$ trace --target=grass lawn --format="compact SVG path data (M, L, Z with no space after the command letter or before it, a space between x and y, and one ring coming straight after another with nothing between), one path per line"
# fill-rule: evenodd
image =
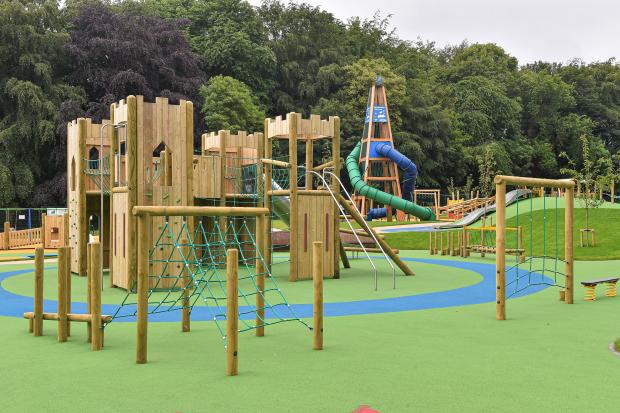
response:
M574 306L559 303L557 289L550 288L533 295L507 301L507 322L495 321L494 303L418 311L326 318L324 351L311 351L312 334L300 324L286 323L268 328L265 338L257 338L246 332L239 337L239 377L224 376L225 357L221 339L213 322L193 322L191 333L181 333L179 323L150 323L149 328L149 364L134 365L135 325L131 323L113 324L106 329L106 348L93 354L85 342L85 326L75 325L69 343L56 343L56 323L45 322L45 335L36 339L27 333L26 320L0 316L0 386L6 411L85 412L348 412L365 403L382 412L520 412L579 411L617 412L620 399L617 383L620 359L612 354L607 346L620 336L617 318L620 298L601 297L597 302L583 302L579 286ZM414 264L416 277L398 277L400 294L451 288L478 282L476 276L464 270L452 271L443 266ZM353 270L343 271L343 279L325 281L325 300L372 298L370 269L360 259ZM618 261L577 262L575 266L576 281L604 275L617 268ZM295 302L310 302L311 282L281 283L282 291ZM385 283L377 298L387 295L390 275L383 267L380 274ZM428 257L424 252L403 252L404 256ZM9 278L1 285L5 287L14 282ZM491 264L492 259L473 259ZM2 266L0 271L18 268ZM76 293L82 291L75 280Z
M596 229L596 246L580 247L579 242L579 228L585 228L585 210L577 207L574 214L574 256L576 260L597 260L620 259L620 209L600 209L590 210L590 228ZM548 255L555 255L557 244L558 255L564 257L564 209L557 209L557 219L554 209L546 213L542 210L533 211L531 218L531 226L529 214L524 214L507 219L507 225L515 227L517 223L523 227L524 248L526 249L526 254L530 255L530 247L534 255L542 255L546 251ZM514 245L514 240L507 240L507 244Z
M556 247L556 222L557 224L557 245L560 258L564 256L564 215L563 202L559 202L559 207L557 211L557 223L555 205L547 199L547 210L542 210L543 202L541 198L534 198L533 209L530 215L530 200L521 201L518 210L515 204L507 208L507 226L511 227L522 226L524 245L528 255L532 251L534 255L540 256L545 252L549 255L554 255ZM604 207L590 210L590 227L596 230L596 246L580 247L579 242L579 228L585 228L585 211L576 201L574 212L574 259L579 260L599 260L620 259L620 207L606 203ZM429 235L425 232L395 232L382 234L391 246L402 250L428 250ZM507 248L514 248L516 241L516 233L509 233L507 240ZM489 218L489 225L495 224L494 215Z

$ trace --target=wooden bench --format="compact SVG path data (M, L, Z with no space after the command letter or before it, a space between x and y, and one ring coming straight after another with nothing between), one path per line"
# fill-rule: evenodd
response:
M615 297L617 294L616 285L620 277L613 278L602 278L593 280L585 281L580 282L586 289L584 300L589 301L596 301L596 294L595 289L597 285L602 284L606 284L606 290L605 295L608 297Z

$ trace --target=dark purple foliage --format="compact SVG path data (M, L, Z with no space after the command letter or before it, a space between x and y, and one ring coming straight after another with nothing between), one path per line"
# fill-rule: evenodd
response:
M198 104L198 89L206 79L200 67L200 57L194 54L180 29L184 22L167 20L156 17L114 13L109 7L98 3L85 5L73 22L73 28L70 33L70 40L66 46L72 63L72 74L70 82L85 89L89 103L86 114L98 120L103 116L109 103L122 99L129 95L142 95L150 102L157 96L166 96L175 102L181 99L189 99Z

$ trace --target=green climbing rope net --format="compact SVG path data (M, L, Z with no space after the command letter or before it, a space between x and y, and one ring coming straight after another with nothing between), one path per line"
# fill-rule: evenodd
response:
M563 215L558 214L561 208L559 196L556 191L553 196L545 196L535 199L532 193L526 201L516 202L515 207L515 227L523 227L523 247L526 258L522 260L515 254L514 263L506 270L506 296L511 297L533 286L545 285L565 288L565 279L563 253L560 249L561 244L563 247L564 228L561 222ZM511 241L506 241L518 246L518 233L515 231ZM525 204L529 207L524 212L521 204Z

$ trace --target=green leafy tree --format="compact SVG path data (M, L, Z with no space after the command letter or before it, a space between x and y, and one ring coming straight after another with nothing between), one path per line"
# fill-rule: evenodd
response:
M206 129L210 131L225 129L234 131L241 130L252 132L262 130L265 114L247 85L229 76L217 76L211 78L207 84L201 87L200 94L203 100L203 112Z
M580 140L582 147L581 159L579 163L569 157L564 151L560 156L568 160L568 167L562 168L561 172L570 176L577 181L578 189L577 199L583 206L585 210L585 230L590 231L589 221L590 209L597 208L604 202L598 195L597 190L602 178L604 178L607 172L604 161L602 162L599 155L596 141L585 135L581 135ZM588 241L589 246L589 237L586 237Z
M67 39L62 16L57 2L50 0L9 0L0 3L0 206L32 204L33 200L35 183L54 176L60 154L55 149L59 142L56 129L59 118L59 106L62 101L69 98L79 100L83 98L79 90L68 86L63 80L65 65L64 43ZM40 201L58 204L59 198L41 194Z
M267 30L259 18L258 11L245 0L145 0L142 8L163 18L175 20L182 19L187 23L184 30L194 52L203 57L202 66L208 76L225 75L233 77L245 83L260 95L267 95L275 86L273 82L273 72L276 65L275 55L268 45Z

